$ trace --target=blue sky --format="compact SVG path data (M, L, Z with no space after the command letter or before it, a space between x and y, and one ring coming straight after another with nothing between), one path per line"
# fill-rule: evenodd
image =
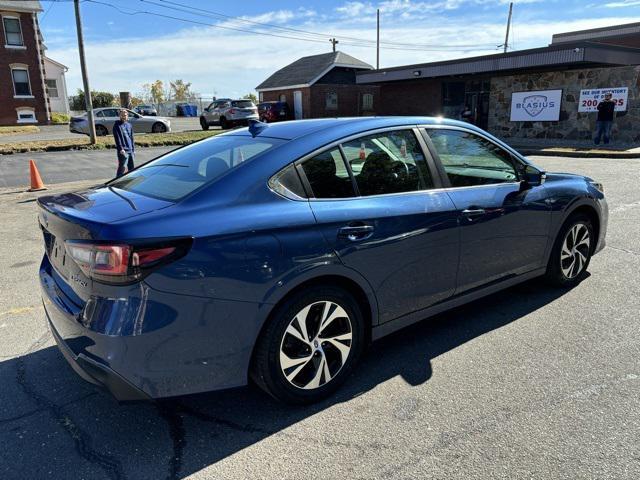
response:
M85 0L81 5L91 86L96 90L141 92L141 85L159 79L165 82L179 78L192 83L192 89L204 96L239 96L253 91L255 86L276 70L302 56L331 51L330 37L335 36L341 40L338 49L375 65L375 9L381 9L381 39L385 47L381 51L381 67L386 67L495 53L503 40L509 0L436 0L432 1L390 0L380 2L319 0L292 1L142 0ZM548 45L553 33L640 21L640 0L604 0L600 2L569 0L515 0L511 49L517 50ZM68 66L67 81L70 94L81 86L73 6L68 0L41 0L44 10L40 17L48 56ZM271 35L259 35L239 30L260 31ZM280 28L263 26L258 23L266 23Z

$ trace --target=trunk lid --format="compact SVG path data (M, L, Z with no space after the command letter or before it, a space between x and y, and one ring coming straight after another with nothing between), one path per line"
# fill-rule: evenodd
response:
M172 205L173 203L106 186L102 186L82 191L38 197L38 220L43 233L45 252L53 268L51 273L60 289L75 303L88 298L92 289L92 282L66 252L64 241L69 240L98 240L100 232L104 225L140 215Z

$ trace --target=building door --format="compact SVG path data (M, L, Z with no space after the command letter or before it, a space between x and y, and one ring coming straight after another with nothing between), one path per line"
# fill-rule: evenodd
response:
M293 92L294 102L294 117L297 121L297 119L302 119L303 117L302 98L302 92L300 91L295 91Z

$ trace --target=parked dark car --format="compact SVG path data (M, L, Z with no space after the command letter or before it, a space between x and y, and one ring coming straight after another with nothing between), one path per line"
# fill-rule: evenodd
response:
M571 288L584 278L591 256L604 248L608 213L602 185L587 177L565 173L546 173L502 142L468 123L420 117L324 119L265 124L259 122L170 152L100 187L38 198L39 216L46 251L39 272L46 313L53 335L65 357L84 379L104 386L120 400L160 398L246 385L250 379L282 402L307 403L329 396L349 375L369 342L427 317L532 278L543 276L553 285Z
M275 101L270 102L263 102L258 104L258 113L261 121L267 123L282 121L291 119L290 110L287 102Z
M156 116L159 114L158 113L155 107L151 105L137 105L133 110L137 113L144 116Z

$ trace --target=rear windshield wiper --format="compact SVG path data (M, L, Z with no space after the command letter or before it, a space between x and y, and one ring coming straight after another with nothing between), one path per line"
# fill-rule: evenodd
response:
M132 209L137 211L137 209L133 201L123 195L118 193L115 189L115 188L109 185L107 187L110 191L124 200L130 205Z

